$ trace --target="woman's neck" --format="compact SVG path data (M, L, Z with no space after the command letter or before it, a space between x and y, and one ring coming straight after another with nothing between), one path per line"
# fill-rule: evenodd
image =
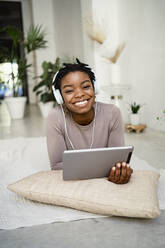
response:
M80 125L83 125L84 126L89 124L93 121L95 114L94 108L93 108L87 113L83 114L79 114L71 113L73 120Z

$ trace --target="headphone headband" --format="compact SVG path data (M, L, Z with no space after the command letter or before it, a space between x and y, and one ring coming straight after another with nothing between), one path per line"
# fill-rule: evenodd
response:
M54 84L54 82L56 79L56 77L59 72L58 70L53 77L52 84Z

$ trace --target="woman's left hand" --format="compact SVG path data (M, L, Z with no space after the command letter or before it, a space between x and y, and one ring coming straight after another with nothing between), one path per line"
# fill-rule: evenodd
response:
M108 179L110 181L117 184L125 184L129 182L132 172L133 174L133 170L134 169L130 168L129 164L127 164L124 162L120 163L118 163L113 167L111 168L110 173Z

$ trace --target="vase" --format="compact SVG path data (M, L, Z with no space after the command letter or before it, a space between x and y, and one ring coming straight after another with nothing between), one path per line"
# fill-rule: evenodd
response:
M25 109L25 105L27 100L27 97L23 96L19 97L6 97L4 100L7 105L11 118L12 119L22 119L24 116Z
M130 114L130 123L133 125L139 125L140 123L140 115L138 114L133 113L135 114Z
M44 102L39 102L39 105L41 113L44 118L47 118L48 115L51 110L52 108L53 110L54 105L54 101L48 101L50 102L42 103Z
M119 85L121 82L121 77L120 73L121 69L120 70L120 65L116 64L110 64L110 83L114 85Z
M11 118L7 107L3 99L0 104L0 127L7 127L11 126Z

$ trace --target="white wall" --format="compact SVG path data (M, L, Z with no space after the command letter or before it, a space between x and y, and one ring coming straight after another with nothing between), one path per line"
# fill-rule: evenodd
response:
M43 25L44 28L46 32L46 40L48 40L48 45L47 43L48 48L44 49L41 49L36 52L37 56L37 72L39 76L42 72L41 65L44 60L54 62L56 58L56 51L55 36L56 34L54 26L54 21L53 0L46 0L48 1L42 0L32 0L32 4L33 18L34 25Z
M83 43L82 34L81 15L81 11L80 0L54 0L53 3L53 7L54 21L53 21L56 34L55 40L56 44L56 46L57 56L61 57L68 56L71 58L76 57L83 59Z
M119 3L119 30L120 40L124 39L127 40L127 46L122 58L121 59L121 63L125 70L124 80L132 83L132 100L136 99L139 103L143 103L147 104L142 109L142 119L149 126L156 129L165 130L165 122L157 121L156 117L162 113L163 109L165 109L165 72L164 68L165 62L165 51L164 47L165 41L165 1L161 0L123 0L125 1L120 0Z
M118 61L121 67L121 73L123 84L132 84L132 96L128 96L128 100L136 101L141 104L145 103L146 105L142 109L141 114L142 116L141 121L145 123L150 127L165 131L165 122L157 121L156 117L160 115L165 107L165 72L164 68L165 62L165 51L164 47L165 41L165 0L101 0L103 1L93 0L93 10L96 16L105 18L105 26L108 26L108 40L106 45L113 46L119 42L120 43L126 40L126 46L121 56ZM95 47L95 60L96 64L96 56L98 47Z
M94 61L96 74L100 85L101 90L97 98L100 102L101 101L108 103L114 103L119 106L122 112L124 122L128 122L127 106L125 102L126 98L129 101L128 99L130 91L126 89L126 85L131 83L123 80L123 69L120 62L122 57L125 52L125 49L121 54L115 65L119 66L120 76L121 80L119 82L113 81L114 78L118 79L117 78L112 71L114 72L114 64L112 64L108 58L113 57L118 46L122 44L125 40L120 40L119 33L119 25L120 27L119 18L119 0L105 0L101 1L97 0L92 0L93 18L93 22L97 24L97 22L99 23L101 28L106 34L106 39L102 45L93 40L94 46ZM122 94L123 100L118 100L118 96L121 96ZM115 96L115 100L111 100L111 96ZM112 84L116 86L112 88ZM123 86L120 88L117 86Z
M86 0L81 0L81 21L82 25L83 45L83 51L84 61L92 67L94 67L94 44L92 40L87 36L86 31L86 21L88 17L89 19L89 15L92 15L92 1Z

